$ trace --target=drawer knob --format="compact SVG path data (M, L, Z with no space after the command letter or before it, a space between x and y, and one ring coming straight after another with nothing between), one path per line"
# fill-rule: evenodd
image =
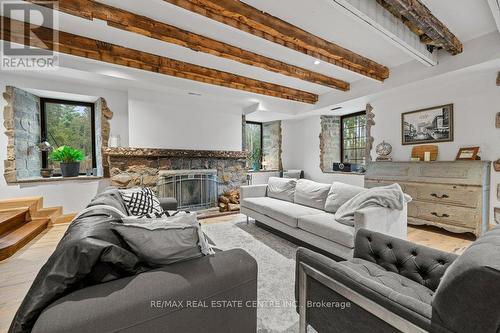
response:
M441 195L441 196L435 193L432 193L431 196L439 199L448 198L450 197L446 194Z
M436 212L431 212L431 215L433 215L440 218L448 218L449 216L449 215L445 213L440 215L441 214L439 214Z

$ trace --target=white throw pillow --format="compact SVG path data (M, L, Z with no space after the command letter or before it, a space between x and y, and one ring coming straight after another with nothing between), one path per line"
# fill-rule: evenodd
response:
M153 267L166 265L181 261L197 258L214 253L201 229L195 213L180 212L174 216L163 218L141 218L127 217L122 219L123 223L113 223L113 229L119 233L132 250L139 258Z
M294 203L322 210L324 209L326 200L331 187L331 184L325 184L316 182L309 180L303 179L298 180L295 189Z
M294 197L295 189L297 181L296 179L286 178L270 177L268 181L267 192L267 196L273 198L290 202L294 202Z
M341 206L355 196L367 189L357 186L347 184L339 182L333 182L333 183L329 192L324 206L324 210L331 213L335 213Z

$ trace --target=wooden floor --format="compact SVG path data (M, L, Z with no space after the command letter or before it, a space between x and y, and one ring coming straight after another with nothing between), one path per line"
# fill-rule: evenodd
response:
M37 273L54 250L57 244L62 237L67 228L68 224L56 224L49 228L39 235L21 250L8 259L0 262L0 332L7 332L10 323L17 309L28 290ZM442 250L459 254L463 252L468 245L473 241L474 237L453 234L431 227L409 227L408 239L413 242ZM202 223L222 223L246 219L243 215L238 214L219 217L202 220Z

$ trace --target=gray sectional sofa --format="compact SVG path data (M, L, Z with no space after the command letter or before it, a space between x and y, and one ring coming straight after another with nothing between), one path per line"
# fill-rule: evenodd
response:
M241 186L241 213L254 219L258 222L341 259L348 259L353 257L354 240L357 230L363 228L406 239L407 235L407 208L406 203L402 210L391 209L382 207L368 207L356 212L352 226L337 222L334 213L346 202L364 189L360 187L352 186L343 183L323 184L304 179L269 178L269 184Z

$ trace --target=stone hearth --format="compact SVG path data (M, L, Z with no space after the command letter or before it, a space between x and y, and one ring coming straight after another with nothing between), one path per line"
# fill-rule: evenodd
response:
M144 186L149 187L156 191L160 170L186 170L213 169L217 170L217 176L219 181L218 188L218 193L238 189L242 185L246 185L246 163L247 153L242 151L216 151L194 150L160 149L118 147L120 148L104 148L103 153L110 165L111 185L124 188L138 186Z

